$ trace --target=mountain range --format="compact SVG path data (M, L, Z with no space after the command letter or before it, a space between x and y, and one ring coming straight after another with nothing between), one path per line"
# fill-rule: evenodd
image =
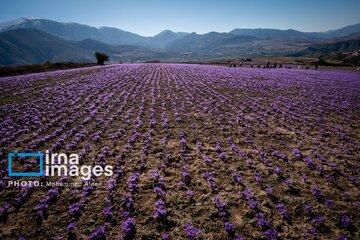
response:
M78 23L62 23L45 19L40 19L29 17L31 18L20 18L0 24L0 31L14 30L16 29L31 28L48 33L61 38L72 41L78 41L86 39L93 39L111 45L136 45L148 47L154 47L163 48L170 42L187 35L187 33L180 32L176 33L169 30L165 30L152 37L144 37L137 34L110 27L102 27L98 28Z
M271 29L242 29L238 28L226 33L212 32L204 34L177 32L165 30L152 37L146 37L133 33L110 27L102 27L98 28L76 23L63 23L45 19L29 18L20 18L0 24L0 65L7 65L37 63L41 63L45 61L94 61L94 51L102 51L109 55L113 62L122 61L143 61L156 59L166 61L199 60L204 60L224 58L235 58L249 56L277 56L309 51L316 52L316 48L325 44L333 44L337 42L360 39L360 24L351 25L340 29L323 32L303 32L291 29L287 30ZM356 44L340 44L341 51L353 49ZM337 51L336 44L334 48L327 48L328 51Z

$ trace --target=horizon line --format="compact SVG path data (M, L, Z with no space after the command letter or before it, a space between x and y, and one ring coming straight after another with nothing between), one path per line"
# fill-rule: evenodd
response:
M285 31L292 30L304 33L325 33L331 31L337 30L346 27L360 24L360 22L347 25L337 29L331 29L324 31L302 31L292 28L285 29L277 28L265 28L259 27L255 28L237 27L229 31L211 31L203 33L199 33L192 31L193 32L179 31L174 31L167 28L161 31L156 34L151 36L147 36L143 35L116 27L108 26L95 26L83 23L68 21L69 22L63 21L59 21L45 18L41 18L32 16L29 16L25 17L20 17L13 19L8 20L4 22L0 22L0 25L6 23L17 20L21 19L36 20L44 20L56 22L66 24L77 24L95 28L97 29L106 28L113 28L126 32L138 35L142 37L153 37L165 31L170 31L174 33L183 33L192 34L194 33L198 35L202 35L207 34L212 32L221 33L229 33L235 29L252 30L262 29L263 30L276 30Z

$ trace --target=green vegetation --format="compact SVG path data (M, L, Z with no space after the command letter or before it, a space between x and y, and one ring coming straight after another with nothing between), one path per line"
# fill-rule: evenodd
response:
M322 59L324 57L325 57L330 60L335 60L341 63L340 65L345 66L360 66L360 56L359 52L355 51L353 52L341 52L336 54L321 56ZM324 65L327 66L332 66L330 65ZM318 61L323 60L321 59Z
M148 60L150 61L145 61L145 63L159 63L162 61L158 60Z
M18 66L10 66L0 67L0 76L10 76L26 74L31 73L44 72L48 71L61 70L68 69L85 67L97 65L93 63L81 63L67 62L63 62L53 63L47 62L43 64L24 65Z
M106 61L109 61L109 56L105 54L100 52L96 52L95 55L95 56L97 59L98 66L99 65L104 65L105 60Z
M360 56L358 55L354 55L352 56L351 56L343 60L345 61L342 62L350 64L354 66L360 66Z

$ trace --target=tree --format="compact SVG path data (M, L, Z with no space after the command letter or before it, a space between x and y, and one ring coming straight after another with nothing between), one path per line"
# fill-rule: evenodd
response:
M96 52L95 55L95 56L97 59L97 63L100 65L104 65L105 60L106 61L109 61L109 56L105 54L100 52Z

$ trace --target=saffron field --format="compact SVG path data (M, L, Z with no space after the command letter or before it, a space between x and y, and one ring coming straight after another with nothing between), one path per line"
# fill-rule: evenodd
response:
M1 135L0 204L0 239L249 239L360 239L360 73L330 70L324 71L289 69L268 69L230 68L217 66L174 64L123 64L0 78L0 131ZM78 153L81 165L112 165L114 174L110 176L92 177L89 181L67 176L57 177L8 177L7 153L15 151L32 152ZM69 182L85 183L79 186L9 186L9 180ZM25 170L36 166L37 160L24 164Z

